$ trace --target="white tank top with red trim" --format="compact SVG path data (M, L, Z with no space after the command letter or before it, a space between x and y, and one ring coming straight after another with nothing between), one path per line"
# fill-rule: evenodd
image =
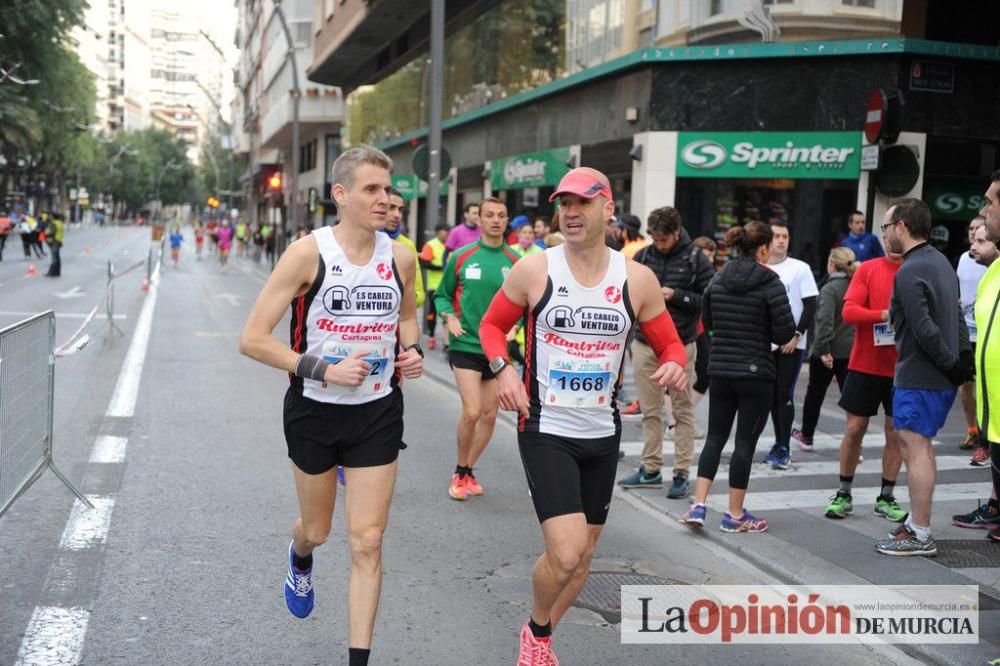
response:
M365 352L364 358L372 367L370 374L359 387L348 387L293 377L293 386L299 386L304 396L320 402L336 404L361 404L376 400L389 394L393 387L394 362L397 344L402 284L394 263L391 238L382 233L375 233L375 250L370 260L364 267L352 264L334 236L333 227L323 227L312 232L319 249L322 282L314 285L307 294L293 302L292 348L298 351L321 356L329 363L335 364L359 352Z
M523 430L587 439L611 436L620 431L620 419L614 401L624 355L635 319L628 299L625 256L609 248L610 260L604 278L595 287L582 287L574 278L566 259L564 245L547 249L548 282L545 294L528 317L530 347L526 354L530 415L521 426Z

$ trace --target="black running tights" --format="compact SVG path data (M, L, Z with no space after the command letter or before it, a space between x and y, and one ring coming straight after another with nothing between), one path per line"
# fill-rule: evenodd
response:
M806 395L803 403L802 426L801 430L804 435L811 438L814 434L822 406L831 381L836 378L838 387L842 393L847 371L848 359L833 359L833 368L827 368L820 358L811 358L809 364L809 378Z
M790 354L784 354L779 350L773 351L776 368L776 378L771 409L771 414L775 435L775 444L789 448L792 425L795 413L794 399L795 389L803 358L803 351L797 349Z
M735 449L731 457L729 475L729 487L737 489L747 489L752 462L758 439L766 424L770 407L773 387L771 383L758 380L730 380L714 377L710 380L709 395L709 417L707 438L698 463L698 477L714 480L719 465L721 453L729 438L734 420L736 421Z

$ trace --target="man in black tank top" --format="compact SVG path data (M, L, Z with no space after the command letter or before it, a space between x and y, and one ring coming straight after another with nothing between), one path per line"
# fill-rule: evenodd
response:
M307 320L315 296L328 271L335 275L349 266L325 267L321 275L317 267L323 265L315 233L289 245L263 288L246 323L241 340L241 352L265 364L288 372L293 381L285 402L285 430L301 512L293 526L284 591L288 610L298 617L306 617L313 608L312 551L325 542L330 532L336 495L338 465L345 468L345 506L352 560L349 599L349 665L367 665L381 584L381 546L397 470L397 456L402 444L402 397L394 377L393 391L384 397L359 404L328 403L303 397L301 386L307 379L312 386L360 387L375 369L363 351L331 362L326 355L309 354L293 330L294 350L276 339L271 332L294 301L293 321L298 317L303 331L328 330L337 322L334 312L350 299L350 295L331 305L333 312L317 322ZM377 247L376 234L385 225L388 214L391 160L375 147L363 146L344 152L333 165L332 198L336 200L341 219L332 236L353 266L362 267L371 262ZM392 268L380 263L377 270L387 279L395 277L401 290L394 366L400 376L413 379L421 375L423 353L420 349L414 290L416 263L413 253L399 243L392 244Z
M530 432L523 424L532 416L527 389L540 392L537 385L556 386L528 359L523 380L518 378L507 357L505 334L527 311L535 316L549 286L548 252L524 257L512 269L479 326L482 347L497 378L500 408L520 412L519 446L546 547L534 566L532 611L520 634L520 663L554 663L550 633L575 600L587 580L592 556L607 516L616 475L620 428L612 435L591 439L553 434L542 427ZM584 167L572 170L563 178L552 199L559 199L566 263L574 281L585 290L601 285L619 254L604 245L604 224L615 209L609 182L601 172ZM651 378L663 386L683 390L686 385L686 351L666 310L658 280L648 268L627 260L624 290L610 287L603 293L608 302L626 301L661 363ZM600 387L580 381L570 390L583 392ZM574 408L566 406L561 416L570 418ZM575 343L592 349L595 343ZM534 335L531 322L526 337Z

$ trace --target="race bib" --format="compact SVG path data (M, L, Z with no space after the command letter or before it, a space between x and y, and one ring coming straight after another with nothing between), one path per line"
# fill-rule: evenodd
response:
M377 343L354 343L335 341L323 343L323 358L329 363L334 365L350 357L357 352L365 350L370 352L361 358L372 366L368 376L361 385L354 387L347 387L331 384L325 384L326 388L348 393L362 395L369 395L377 393L382 390L389 378L387 372L392 349Z
M873 325L873 332L874 346L878 347L895 345L895 332L890 322L883 322Z
M481 280L481 267L474 265L466 268L464 276L465 276L465 279L472 280Z
M975 343L977 340L977 327L975 323L967 323L967 327L969 336L970 343Z
M603 358L591 359L582 359L564 355L551 357L549 371L546 404L552 406L574 408L587 408L602 407L610 403L610 396L612 385L611 362Z

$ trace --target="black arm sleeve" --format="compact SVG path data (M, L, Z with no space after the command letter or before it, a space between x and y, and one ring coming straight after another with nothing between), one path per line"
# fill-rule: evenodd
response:
M817 296L813 296L803 299L803 310L795 330L805 333L812 324L815 315L817 304Z

